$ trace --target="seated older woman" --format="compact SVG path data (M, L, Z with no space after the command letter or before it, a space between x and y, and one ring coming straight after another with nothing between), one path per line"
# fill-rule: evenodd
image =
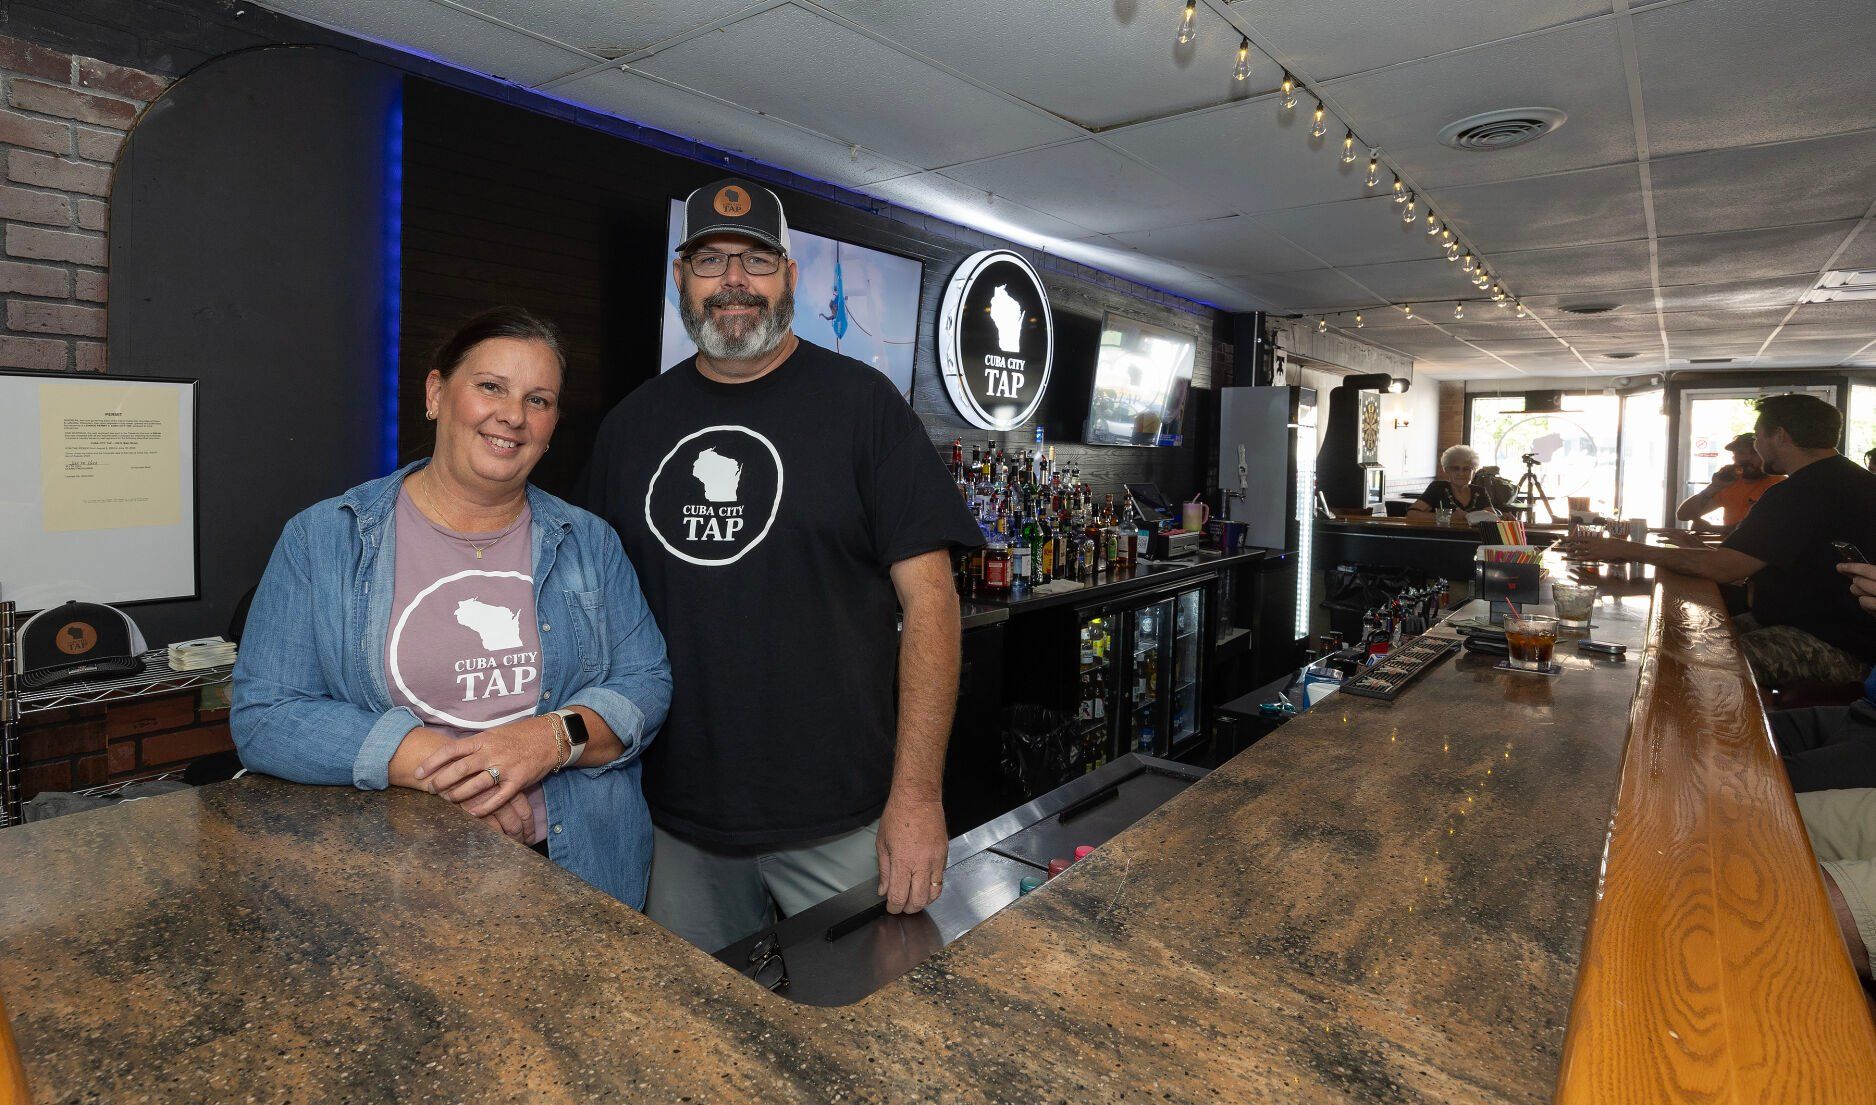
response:
M1479 455L1470 446L1453 445L1441 453L1440 466L1442 478L1433 481L1409 507L1409 513L1429 514L1441 508L1452 510L1462 516L1475 511L1499 511L1504 509L1506 500L1492 484L1477 479L1479 471Z
M644 904L651 851L651 826L640 784L640 755L667 713L671 685L664 644L615 533L605 522L529 485L528 478L555 430L565 361L553 328L519 309L502 308L472 319L441 347L426 381L427 416L438 424L433 456L305 510L287 524L253 600L233 687L232 735L247 768L293 781L377 790L393 785L432 792L635 908Z

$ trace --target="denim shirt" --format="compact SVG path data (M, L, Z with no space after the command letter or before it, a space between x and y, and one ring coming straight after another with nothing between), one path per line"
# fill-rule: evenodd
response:
M242 761L248 769L297 782L385 789L391 756L420 719L408 708L391 705L383 654L394 592L395 506L403 479L425 460L302 511L286 525L252 602L233 677L231 728ZM640 756L665 718L672 687L665 646L616 533L602 520L530 485L535 600L541 641L541 710L586 706L605 720L625 749L607 765L554 772L543 779L550 859L634 908L643 908L651 858L651 823L640 785Z

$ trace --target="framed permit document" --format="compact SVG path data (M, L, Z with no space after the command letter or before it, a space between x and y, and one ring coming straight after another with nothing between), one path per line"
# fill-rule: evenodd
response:
M13 432L0 436L0 598L13 600L23 612L72 600L117 604L198 597L196 446L197 385L196 381L108 375L45 373L0 369L0 409L10 413Z

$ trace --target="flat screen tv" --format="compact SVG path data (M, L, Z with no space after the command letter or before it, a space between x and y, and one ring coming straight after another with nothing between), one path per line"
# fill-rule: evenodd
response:
M792 253L799 266L793 330L799 337L871 365L889 377L903 396L911 397L922 265L916 260L790 228ZM676 280L666 265L660 372L668 370L697 351L681 321ZM668 257L675 254L683 218L683 201L671 200L668 222Z
M1083 442L1098 445L1178 446L1183 440L1185 411L1197 346L1191 335L1108 311L1104 318L1087 420L1084 427Z

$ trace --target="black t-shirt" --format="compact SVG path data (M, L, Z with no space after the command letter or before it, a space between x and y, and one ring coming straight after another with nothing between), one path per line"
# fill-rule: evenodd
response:
M1464 511L1479 510L1489 507L1501 511L1509 500L1509 495L1504 495L1495 485L1477 481L1470 485L1469 506L1460 506L1452 484L1443 478L1431 482L1418 499L1437 509L1444 505L1456 510Z
M918 417L881 372L805 341L779 367L747 384L722 384L700 374L691 358L636 389L606 417L576 500L617 528L666 641L675 685L668 719L645 755L643 785L656 823L676 835L705 844L733 846L796 843L848 831L874 820L886 803L896 738L897 596L888 572L892 563L940 548L981 545L983 538Z
M1876 618L1861 609L1849 589L1849 579L1834 569L1842 559L1829 542L1847 541L1869 556L1876 547L1876 475L1842 456L1837 455L1808 464L1764 492L1759 501L1721 545L1765 561L1767 566L1751 578L1750 611L1761 625L1787 625L1799 628L1868 662L1876 662Z

